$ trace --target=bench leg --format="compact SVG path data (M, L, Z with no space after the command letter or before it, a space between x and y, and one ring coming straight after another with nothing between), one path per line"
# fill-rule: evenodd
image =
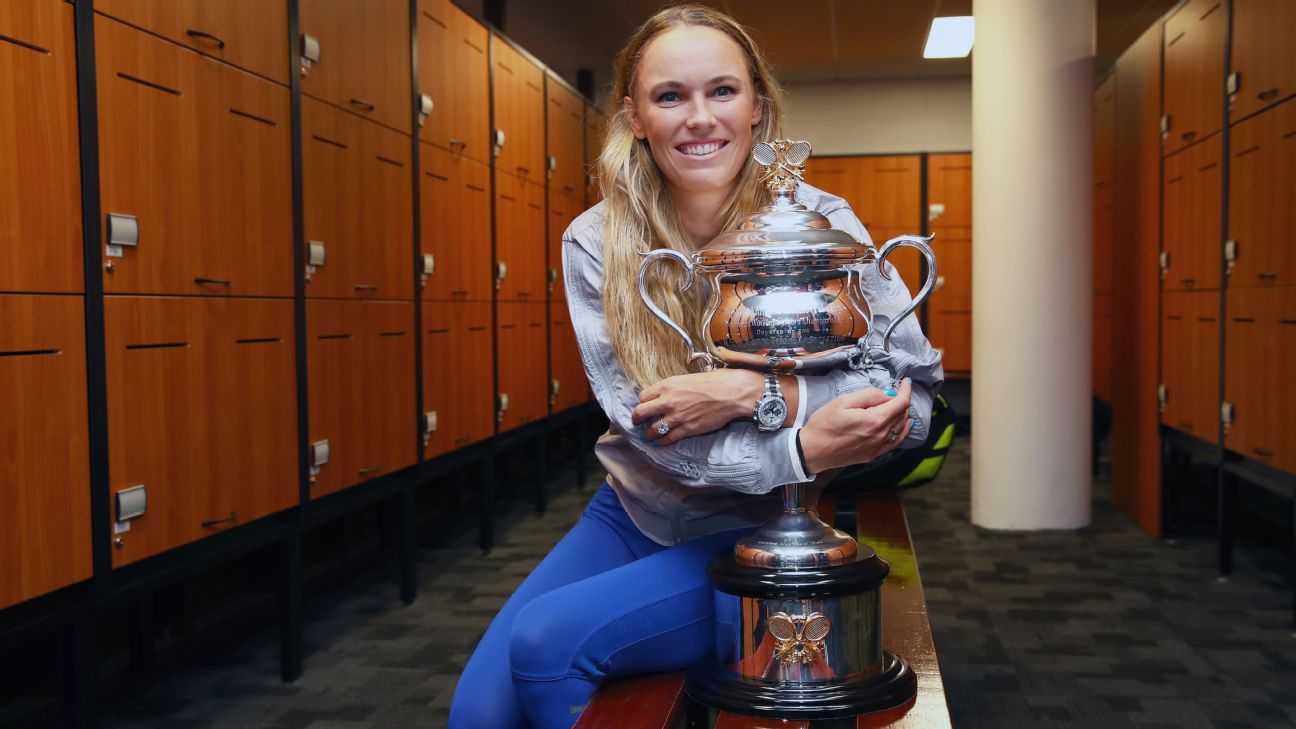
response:
M303 668L303 622L300 535L298 529L294 527L289 532L279 549L280 570L279 590L281 679L290 684L300 678Z
M400 596L403 603L407 605L415 602L417 591L416 497L414 484L410 483L397 495L399 532L398 543L398 559L400 574Z
M63 725L79 729L90 729L97 726L97 682L99 670L96 638L97 622L94 607L85 606L78 609L71 625L64 628L66 680L64 686Z
M547 446L548 438L547 431L541 431L536 440L536 465L537 475L535 491L535 503L536 513L543 515L547 508Z
M1220 468L1217 477L1217 511L1218 567L1221 577L1231 574L1233 566L1233 553L1234 531L1233 517L1234 497L1236 490L1235 478Z
M481 465L482 473L478 488L479 494L478 502L479 514L479 545L483 553L489 553L493 547L494 537L494 508L495 472L494 461L495 455L492 451L483 460Z

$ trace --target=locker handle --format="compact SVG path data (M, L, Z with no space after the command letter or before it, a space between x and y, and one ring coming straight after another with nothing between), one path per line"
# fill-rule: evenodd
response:
M1256 276L1261 279L1266 281L1276 279L1278 274L1274 272L1264 272L1260 273L1257 273Z
M225 41L213 34L198 30L192 29L188 29L186 32L190 37L198 39L204 39L212 41L216 44L218 49L223 50L225 49L226 45Z
M193 279L195 284L201 284L214 283L229 286L232 282L228 279L224 279L201 277L196 277Z
M449 146L454 147L466 148L467 143L461 140L455 139L449 139L448 142Z
M1181 138L1187 142L1191 142L1195 138L1196 132L1194 131L1188 131L1181 133Z
M1182 278L1180 283L1189 284L1195 284L1195 278Z
M373 111L377 108L374 104L365 100L356 98L353 98L349 100L351 105L362 109L366 111Z
M1277 96L1279 92L1279 88L1272 88L1259 92L1257 95L1260 100L1268 100Z
M470 292L466 289L453 289L449 292L453 295L465 295Z
M376 285L362 284L355 284L354 289L358 291L376 291L380 288Z
M200 523L204 527L210 527L222 523L237 520L237 512L233 511L228 515L214 519L204 520Z
M362 468L358 469L358 475L366 475L378 471L380 468L379 464L374 466L366 468Z
M1265 458L1269 458L1273 456L1274 452L1270 450L1263 449L1258 447L1253 447L1252 450L1255 454Z
M518 166L516 171L521 175L529 175L530 171L528 167Z

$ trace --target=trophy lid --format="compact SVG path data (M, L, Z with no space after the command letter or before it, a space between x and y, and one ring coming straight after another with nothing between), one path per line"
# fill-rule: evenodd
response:
M810 157L811 145L804 141L777 140L756 144L752 155L762 166L762 179L774 195L773 201L743 220L736 229L723 232L696 253L695 261L705 268L725 269L755 264L837 266L870 262L874 257L873 249L845 231L833 228L826 216L795 201L795 192L804 177L804 162Z

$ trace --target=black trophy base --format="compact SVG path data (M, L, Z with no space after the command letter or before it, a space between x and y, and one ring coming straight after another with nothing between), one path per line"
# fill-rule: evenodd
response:
M916 695L917 682L915 673L904 660L888 652L884 652L882 672L858 680L791 683L755 679L739 675L718 665L714 660L696 665L688 671L684 689L692 699L706 706L723 711L756 717L795 720L809 720L843 718L888 709L905 704Z

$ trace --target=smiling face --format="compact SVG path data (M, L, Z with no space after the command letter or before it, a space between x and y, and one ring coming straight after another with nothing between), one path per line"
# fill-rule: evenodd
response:
M648 44L640 60L633 99L626 97L631 127L637 139L647 139L654 159L673 191L692 193L714 192L732 187L751 150L752 127L761 120L761 109L743 48L724 32L705 26L684 25L662 33Z

